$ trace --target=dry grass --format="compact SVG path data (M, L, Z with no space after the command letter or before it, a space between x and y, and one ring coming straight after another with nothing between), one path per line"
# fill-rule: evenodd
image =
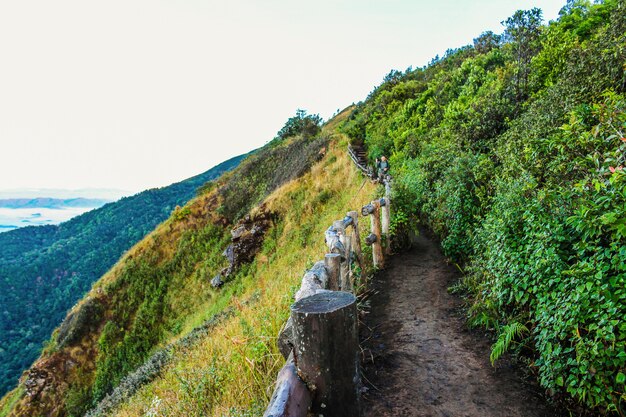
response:
M325 158L303 177L284 185L266 199L269 208L280 214L280 220L268 233L264 247L246 273L230 284L237 287L230 297L220 299L220 308L208 301L195 313L188 317L183 329L190 329L228 304L236 309L236 314L194 347L177 351L174 359L158 379L143 388L117 411L117 416L139 416L146 415L175 416L184 415L193 416L254 415L264 408L272 392L275 375L284 362L275 345L275 337L288 316L294 293L305 270L314 262L323 258L325 252L323 232L335 220L343 217L347 211L358 209L370 200L375 188L367 182L364 186L362 177L356 172L344 151L347 142L341 140L330 147Z

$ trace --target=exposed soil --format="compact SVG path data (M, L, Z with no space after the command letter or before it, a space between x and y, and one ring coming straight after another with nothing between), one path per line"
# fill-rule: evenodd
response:
M522 380L522 374L508 362L499 363L497 368L492 367L489 361L491 341L482 334L467 330L462 316L460 300L447 292L447 288L459 279L459 272L453 267L447 264L436 243L422 234L416 240L411 250L391 257L386 269L377 276L373 285L374 293L370 298L371 308L361 328L364 363L364 381L365 390L362 417L402 416L444 416L457 417L498 416L551 417L560 415L541 397L539 388Z

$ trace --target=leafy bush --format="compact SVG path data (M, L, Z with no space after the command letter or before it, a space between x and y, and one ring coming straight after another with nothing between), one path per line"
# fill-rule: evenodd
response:
M531 356L529 361L542 386L557 397L572 400L598 410L624 415L626 368L626 249L626 72L626 11L623 2L608 0L593 4L584 0L567 3L558 20L541 28L538 10L520 11L507 21L503 40L486 34L472 46L450 51L424 68L393 73L358 106L342 130L367 145L370 155L389 154L402 218L418 218L439 234L445 254L469 271L463 282L469 296L470 323L490 327L498 336L491 355L494 361L508 349Z

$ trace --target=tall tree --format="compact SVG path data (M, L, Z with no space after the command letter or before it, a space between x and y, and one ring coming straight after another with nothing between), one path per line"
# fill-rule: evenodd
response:
M540 46L538 39L541 31L542 20L542 11L538 8L534 8L530 10L519 10L512 16L501 23L505 26L504 37L504 42L511 43L515 65L515 70L514 79L516 102L519 103L528 97L528 84L530 72L530 63L533 57L538 53Z

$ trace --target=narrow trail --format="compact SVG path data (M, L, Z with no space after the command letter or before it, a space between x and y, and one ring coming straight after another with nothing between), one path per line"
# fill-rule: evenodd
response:
M458 272L446 262L436 243L421 234L411 250L391 257L387 268L379 274L374 285L376 293L371 296L371 309L361 329L364 349L364 384L368 389L363 402L363 417L403 416L496 417L549 417L560 415L543 400L534 387L522 381L519 372L506 363L495 368L489 363L490 341L479 333L466 330L460 311L460 299L447 293L447 288L459 278Z

